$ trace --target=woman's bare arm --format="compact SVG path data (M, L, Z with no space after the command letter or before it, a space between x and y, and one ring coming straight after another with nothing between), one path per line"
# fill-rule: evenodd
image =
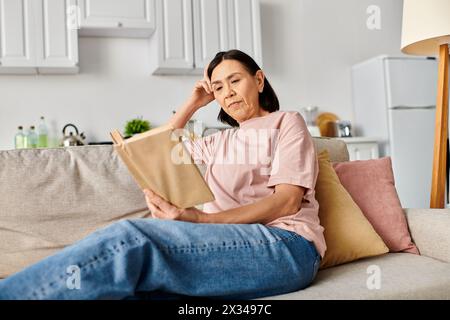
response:
M198 223L233 223L237 224L260 223L265 224L278 218L294 214L300 210L303 196L305 192L305 188L299 186L287 184L280 184L275 186L275 192L271 195L263 199L252 204L245 205L235 208L216 213L198 215Z
M271 195L254 203L216 213L206 213L194 207L183 209L177 208L165 200L149 190L144 190L148 206L154 218L177 220L196 223L213 223L242 224L259 223L266 224L281 217L295 214L300 210L305 188L299 186L288 184L280 184L275 186L275 192Z
M186 103L181 106L171 118L168 123L175 129L177 129L184 128L186 124L191 118L193 115L199 108L194 105L188 101Z
M181 106L171 118L168 123L175 129L179 129L184 128L186 124L197 110L206 105L215 99L212 91L210 81L207 75L207 70L208 66L206 66L204 70L204 77L196 83L192 93L188 100Z

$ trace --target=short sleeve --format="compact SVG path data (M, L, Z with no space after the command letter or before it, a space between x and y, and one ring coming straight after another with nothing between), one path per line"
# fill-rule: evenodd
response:
M284 183L296 185L310 189L314 189L318 173L318 163L314 143L303 118L299 113L292 113L281 121L278 141L275 147L274 154L271 167L269 180L267 186L269 187Z
M183 141L184 146L191 156L195 164L206 164L210 163L214 156L217 144L220 140L221 131L204 137Z

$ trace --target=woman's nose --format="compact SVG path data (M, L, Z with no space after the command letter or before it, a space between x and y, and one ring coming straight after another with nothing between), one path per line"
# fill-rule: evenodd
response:
M226 96L227 98L230 97L234 96L235 94L234 90L232 88L228 87L227 86Z

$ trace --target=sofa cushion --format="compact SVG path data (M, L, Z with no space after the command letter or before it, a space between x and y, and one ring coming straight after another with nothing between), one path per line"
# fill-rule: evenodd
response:
M450 208L442 209L427 209L408 208L404 209L411 234L413 240L417 246L421 254L432 258L450 263Z
M121 219L150 217L143 194L113 150L112 146L83 146L64 148L11 150L0 152L0 226L0 278L3 278L81 239L97 229Z
M407 252L417 254L419 253L417 248L411 239L405 215L403 210L395 187L393 171L390 157L384 157L379 159L361 160L336 163L333 166L342 184L346 189L369 221L388 247L391 252Z
M318 271L316 278L310 286L303 290L287 294L269 297L264 299L290 299L294 300L301 299L450 299L450 264L427 257L405 253L390 253L385 255L363 259L355 262ZM380 281L374 280L379 273Z
M324 232L327 248L321 264L321 268L325 268L359 259L361 258L383 254L389 251L385 244L375 231L372 226L340 182L330 162L327 151L323 151L318 155L319 167L319 173L316 185L316 197L319 204L319 216L321 225L325 228Z

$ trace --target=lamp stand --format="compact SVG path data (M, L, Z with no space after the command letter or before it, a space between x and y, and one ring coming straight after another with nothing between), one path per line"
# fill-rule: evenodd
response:
M435 125L435 134L433 160L432 180L430 202L430 208L445 208L445 191L447 156L448 119L448 107L449 99L448 95L449 89L448 77L449 55L449 48L447 44L442 44L439 49L438 85Z

